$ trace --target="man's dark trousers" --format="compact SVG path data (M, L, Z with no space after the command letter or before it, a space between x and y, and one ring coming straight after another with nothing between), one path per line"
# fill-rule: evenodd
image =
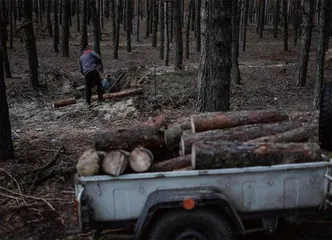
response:
M85 75L85 90L86 100L87 104L91 105L91 91L93 86L96 85L97 85L97 87L98 101L102 101L103 97L103 93L100 76L99 72L96 70L92 70L94 71L89 72L86 74Z

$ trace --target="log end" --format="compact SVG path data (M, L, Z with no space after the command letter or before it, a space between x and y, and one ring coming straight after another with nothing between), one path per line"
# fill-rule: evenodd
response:
M139 148L135 148L131 153L129 159L129 163L131 168L136 172L146 172L151 166L153 162L154 158L152 153L148 149L141 147Z
M191 121L191 127L192 133L195 133L196 132L194 120L194 116L192 114L191 118L190 123Z
M191 165L194 170L196 166L196 160L195 162L196 156L196 148L194 143L192 146L191 161Z

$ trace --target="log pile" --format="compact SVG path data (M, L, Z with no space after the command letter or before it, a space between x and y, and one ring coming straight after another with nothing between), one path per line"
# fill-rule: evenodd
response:
M315 133L312 128L304 127L299 121L291 120L288 115L274 110L255 110L251 111L221 112L204 113L192 115L190 121L168 126L165 118L161 115L152 118L138 126L127 129L103 132L96 135L94 141L94 148L87 150L81 157L76 165L79 176L89 176L103 174L114 176L129 173L180 171L241 167L262 166L322 161L321 150L318 144L309 142L309 140Z

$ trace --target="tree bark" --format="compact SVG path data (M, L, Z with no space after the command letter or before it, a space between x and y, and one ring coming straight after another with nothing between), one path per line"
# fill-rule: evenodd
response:
M262 40L263 36L264 27L265 11L265 0L260 0L260 14L259 27L260 25L259 32L259 36Z
M197 132L201 132L210 130L227 128L234 127L242 125L262 123L270 123L277 122L285 120L289 120L287 115L276 110L257 110L253 111L247 110L242 111L228 112L219 112L203 113L191 116L191 125L193 133Z
M152 148L156 148L160 147L165 146L163 133L156 129L152 127L146 126L140 126L135 128L116 131L109 132L105 132L100 134L97 134L94 141L96 150L112 150L116 149L131 150L139 146L143 146L149 149Z
M160 48L159 55L160 59L164 59L165 40L165 16L164 5L163 1L159 1L160 7Z
M102 168L105 173L110 175L113 176L118 176L122 174L125 171L129 164L129 157L130 153L122 150L114 150L116 151L111 151L106 154L102 162Z
M185 55L186 59L189 59L190 49L190 29L191 11L192 7L194 7L194 0L190 0L187 12L187 19L186 26L185 43Z
M321 0L320 8L321 6L320 15L320 19L319 32L318 45L316 55L316 62L315 77L314 96L314 100L313 104L315 109L319 109L321 97L321 93L322 85L324 78L324 72L325 54L326 38L328 33L327 32L327 27L328 23L327 22L328 18L327 15L329 14L328 9L330 0Z
M74 98L66 98L68 99L64 99L56 101L53 102L52 105L53 108L57 108L67 106L73 104L77 103L76 102L76 99Z
M169 18L169 3L168 1L164 1L164 13L165 17L164 21L165 27L165 51L164 55L165 59L165 65L168 66L169 64L169 51L170 41Z
M3 72L3 67L2 54L0 49L0 161L3 161L12 158L14 158L14 150L12 141L11 130L11 126L9 118L9 113L6 93L6 89Z
M116 13L116 8L117 10L116 5L117 7L116 2L116 0L109 0L111 1L110 4L111 17L112 25L111 29L112 43L114 47L116 43L116 35L117 37L116 30L117 26Z
M301 0L295 0L295 9L296 11L294 15L295 15L294 28L294 33L293 42L294 46L297 46L297 43L299 31L298 32L299 28L299 21L300 13L299 15Z
M232 64L231 59L232 31L231 27L232 5L232 0L222 0L220 1L204 1L204 35L202 43L200 66L198 80L198 87L199 111L225 111L229 110L230 106L229 100L230 96L230 75Z
M80 2L82 1L78 0L76 2L76 12L77 14L76 19L77 17L76 21L77 27L77 32L80 32L80 28L81 24L80 23Z
M274 29L273 32L273 37L276 38L278 37L278 26L279 22L280 6L280 0L275 0L273 20Z
M146 0L146 35L147 39L149 36L150 30L149 32L150 28L150 10L149 8L150 4L150 0Z
M199 52L201 51L201 0L196 0L196 51Z
M52 0L47 0L47 23L48 35L49 37L53 37L52 23L51 20L51 4Z
M208 169L229 168L259 166L269 166L281 164L287 164L311 162L316 162L322 160L320 147L315 143L241 143L222 141L215 142L207 141L203 141L194 143L192 150L192 164L193 168L199 170Z
M94 43L94 50L97 54L101 55L100 48L100 22L98 16L97 10L96 8L96 4L95 0L90 0L89 5L91 11L91 15L93 27Z
M244 0L244 14L243 18L242 33L242 51L245 52L246 50L246 40L247 30L248 20L249 4L249 0Z
M284 51L288 51L288 15L287 10L288 2L287 0L283 0L283 17L284 23L283 21L284 27Z
M103 97L104 100L107 99L121 98L122 97L134 95L138 95L143 93L142 88L138 88L136 89L128 89L120 92L104 94ZM94 101L98 100L98 96L97 95L93 95L92 97L92 101Z
M308 69L309 56L311 41L312 33L314 2L311 0L305 0L303 5L302 6L303 15L302 24L303 24L301 42L300 52L298 62L296 78L297 82L297 86L304 86L306 82L307 73Z
M140 40L140 21L141 13L140 9L141 3L142 0L138 0L137 5L137 11L136 26L136 41L139 42Z
M38 82L38 66L39 68L37 53L36 45L33 26L32 11L32 0L27 0L23 1L23 8L25 20L27 24L24 28L25 42L26 49L28 57L30 73L30 80L33 87L37 87L39 85Z
M150 10L153 11L153 18L152 25L153 23L152 40L152 47L156 47L157 45L157 39L158 23L158 7L157 0L150 0L153 1L153 9Z
M54 0L53 3L53 15L54 29L53 40L53 44L54 50L56 53L59 52L58 43L59 45L59 31L58 14L58 0Z
M236 84L241 84L241 79L239 66L238 62L239 52L239 26L240 22L239 17L240 16L238 2L239 4L239 0L233 0L232 5L232 65L231 72L232 82Z
M183 131L191 129L191 127L190 122L186 122L184 123L175 125L165 130L164 135L165 139L165 143L168 149L169 149L174 152L178 151L180 142L181 142L181 138Z
M126 17L127 25L126 32L127 40L127 44L126 48L127 52L131 52L131 27L130 27L132 20L131 11L132 13L131 7L132 5L131 0L126 0Z
M5 73L7 78L11 78L11 71L8 56L6 42L5 36L5 32L6 24L3 17L2 17L0 12L0 14L0 49L2 53L2 61Z
M156 163L157 164L153 164L149 170L149 172L164 172L177 170L185 168L191 166L191 155L185 155L187 156L182 156L178 157L168 160Z
M82 52L86 45L87 46L88 44L87 27L87 21L88 5L87 0L82 0L82 28L81 39L80 48L80 52Z
M294 129L282 133L278 133L273 135L254 139L247 141L249 143L253 143L274 142L285 143L298 142L302 142L309 141L307 140L315 134L314 130L313 129L302 127Z
M129 160L129 164L132 170L133 170L136 172L146 172L150 168L153 163L154 159L153 155L148 149L141 147L137 148L136 148L130 153Z
M189 154L192 146L194 142L204 140L213 141L218 140L241 141L248 141L248 140L270 135L280 133L296 128L301 127L300 122L292 121L283 121L285 122L266 124L256 124L240 126L232 128L220 130L213 130L205 132L196 133L190 134L183 134L181 141L181 145L182 155Z
M175 14L174 12L175 24L175 28L176 48L176 56L175 67L180 70L182 70L183 66L182 67L183 61L183 43L182 32L181 13L181 1L179 0L175 0L174 5Z
M116 28L115 33L116 35L115 40L115 44L113 53L113 57L114 59L118 59L118 53L120 37L120 28L121 18L122 4L122 0L117 0L117 4L116 5L117 9L116 14Z
M12 49L13 47L13 11L14 13L13 4L13 0L9 0L9 15L10 31L10 40L9 49Z
M69 57L69 29L70 13L70 0L62 0L62 9L63 13L62 28L62 56L65 57Z

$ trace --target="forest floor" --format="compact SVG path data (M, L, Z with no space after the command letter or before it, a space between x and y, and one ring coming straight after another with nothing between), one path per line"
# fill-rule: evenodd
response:
M102 37L101 50L105 71L117 74L123 71L127 72L121 83L121 89L142 87L144 94L105 102L100 105L93 104L91 110L85 105L83 93L75 89L85 82L79 71L78 61L80 37L80 33L72 33L70 41L70 57L66 58L54 53L52 40L40 32L37 37L37 46L40 69L40 83L47 87L33 90L29 84L28 65L24 43L15 40L13 49L8 50L13 77L6 80L7 92L15 153L15 159L1 163L0 185L12 191L22 191L19 196L7 190L7 196L0 195L0 239L65 239L64 230L76 226L76 217L74 210L74 190L73 179L76 171L75 166L80 155L91 146L94 135L107 130L131 127L137 125L151 117L162 114L166 117L169 124L180 122L197 112L197 76L199 64L199 53L195 52L195 42L191 42L190 60L184 60L185 69L179 72L173 68L175 47L171 44L170 66L166 67L163 61L159 59L159 48L151 47L151 39L142 37L140 43L135 42L136 36L132 37L132 52L128 53L125 49L125 35L122 36L118 60L112 59L112 46L105 26ZM311 52L307 83L305 87L297 87L295 78L298 49L292 45L292 39L290 35L290 50L285 53L281 34L277 40L272 37L272 29L267 29L264 33L264 39L259 39L254 26L250 26L247 38L247 52L240 51L239 59L242 81L242 85L231 85L231 110L266 109L280 109L289 114L292 118L301 120L305 124L317 127L318 111L313 109L313 87L317 33L315 31ZM300 227L292 226L278 232L277 239L332 239L331 222L306 223ZM78 99L76 104L61 108L52 108L52 101L74 96ZM75 239L92 239L89 235L75 236ZM331 74L331 70L327 68L325 73L326 82ZM254 239L266 239L266 235L255 235ZM253 237L244 237L248 240Z

